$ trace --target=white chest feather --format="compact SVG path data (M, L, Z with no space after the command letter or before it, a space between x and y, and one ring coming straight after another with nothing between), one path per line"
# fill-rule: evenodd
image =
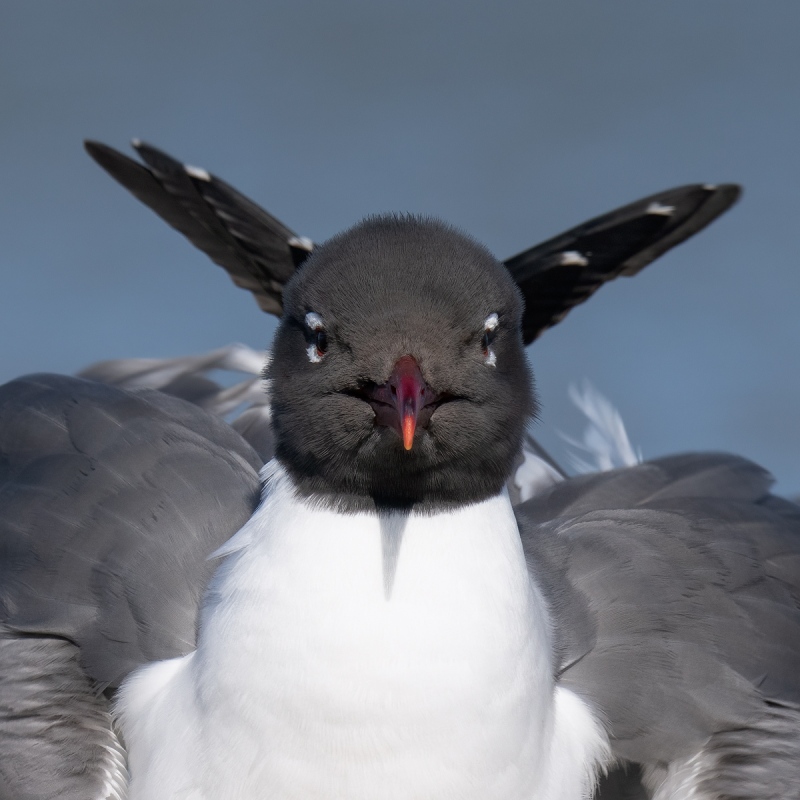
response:
M453 512L430 516L334 513L295 499L288 477L273 463L268 497L248 524L224 549L226 555L204 603L198 648L192 655L146 667L126 683L120 707L124 736L129 748L133 800L182 797L194 800L314 798L320 800L448 798L577 800L586 794L597 759L605 755L606 739L580 700L553 685L549 626L545 606L527 571L512 510L505 495Z

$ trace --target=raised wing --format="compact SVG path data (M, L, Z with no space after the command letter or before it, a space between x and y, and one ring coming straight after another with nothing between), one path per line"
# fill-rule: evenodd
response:
M505 264L523 292L526 306L523 322L523 338L526 344L533 342L543 331L561 321L571 309L587 300L605 283L621 275L632 276L664 253L704 228L733 205L742 192L736 184L713 185L694 184L668 190L642 199L586 222L506 260Z
M505 261L525 296L526 308L522 332L526 345L557 323L575 306L587 300L604 283L621 275L632 275L709 224L733 204L742 191L734 184L715 186L695 184L658 193L591 220ZM107 172L229 273L235 284L252 292L263 311L281 316L283 286L313 248L311 240L298 236L265 210L220 179L201 169L185 165L157 149L136 140L132 144L146 164L139 164L104 144L86 141L86 150Z
M693 768L708 797L770 798L787 796L800 777L800 507L769 494L770 475L749 461L728 455L696 454L661 459L634 467L569 479L516 508L524 546L531 570L544 589L556 618L559 682L587 700L607 725L616 757L652 771L702 752Z
M283 288L294 270L309 254L313 246L309 239L300 237L259 206L223 181L204 170L182 164L158 149L136 140L134 147L145 163L139 164L116 150L98 142L85 141L86 152L114 178L228 272L236 285L251 292L263 311L281 316Z

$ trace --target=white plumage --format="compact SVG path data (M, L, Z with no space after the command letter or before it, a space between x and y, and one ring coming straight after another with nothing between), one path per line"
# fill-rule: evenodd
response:
M529 577L511 505L505 492L481 503L440 514L339 513L298 498L284 470L273 461L264 469L267 486L261 507L248 524L223 549L224 558L204 603L198 650L186 657L145 667L124 685L120 707L133 778L132 800L175 797L209 800L262 798L370 799L457 798L461 800L578 800L589 795L595 770L608 758L608 743L600 726L577 696L554 686L549 616L542 595ZM384 573L387 529L399 538L392 592L387 596Z

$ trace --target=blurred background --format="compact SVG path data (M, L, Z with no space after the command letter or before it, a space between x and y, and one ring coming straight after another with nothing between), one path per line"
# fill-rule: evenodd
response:
M744 453L773 471L783 493L800 494L800 373L797 355L800 338L800 179L800 4L795 0L681 0L645 4L641 0L437 1L326 0L254 1L152 0L130 2L42 0L4 4L0 15L0 380L39 370L73 372L93 361L124 356L161 357L199 352L235 341L266 348L276 324L224 273L104 174L82 151L81 139L96 138L123 150L134 135L228 180L300 233L320 241L373 212L397 210L435 214L470 232L503 259L581 221L647 194L682 183L739 181L745 198L720 221L639 274L609 285L529 348L543 404L536 435L562 460L566 449L558 430L579 436L583 422L566 397L569 384L588 378L619 407L633 442L647 458L694 448Z

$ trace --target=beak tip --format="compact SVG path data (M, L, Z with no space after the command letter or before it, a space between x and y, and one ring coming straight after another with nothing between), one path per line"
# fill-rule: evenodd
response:
M409 414L404 417L402 426L403 434L403 443L405 451L410 451L412 448L416 425L416 420L414 416Z

